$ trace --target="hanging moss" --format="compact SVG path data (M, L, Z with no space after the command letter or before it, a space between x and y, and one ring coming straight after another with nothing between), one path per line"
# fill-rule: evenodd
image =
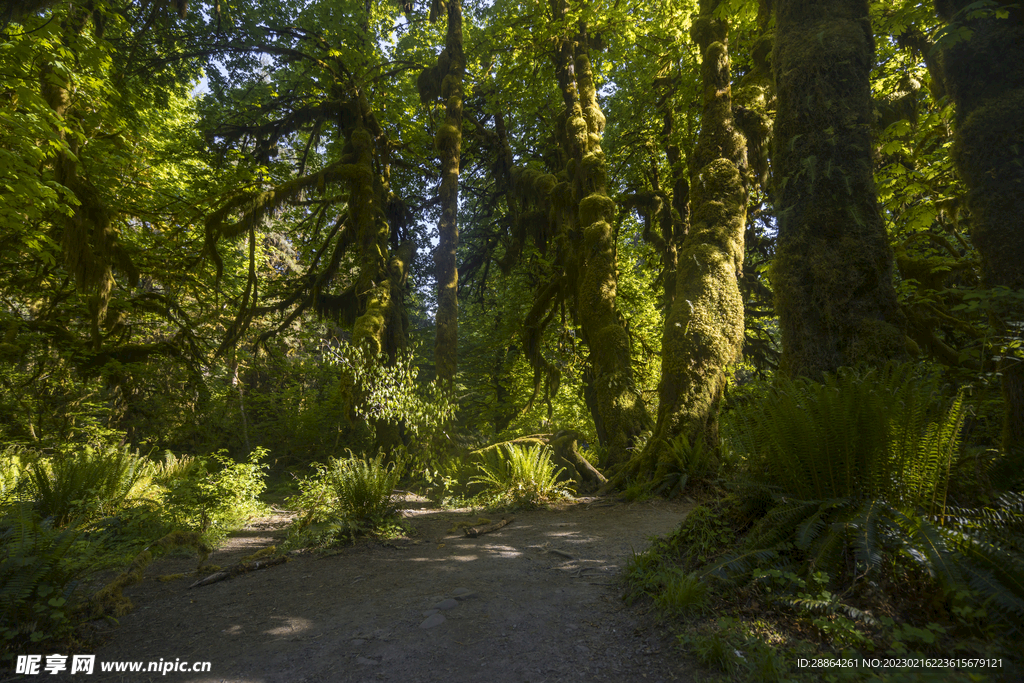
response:
M364 349L372 358L377 356L384 350L384 339L385 323L388 317L390 301L390 287L386 282L377 287L369 297L365 312L357 318L354 324L352 334L352 345Z
M439 129L435 136L434 143L435 149L444 154L450 154L460 148L461 142L461 130L454 125L446 122Z

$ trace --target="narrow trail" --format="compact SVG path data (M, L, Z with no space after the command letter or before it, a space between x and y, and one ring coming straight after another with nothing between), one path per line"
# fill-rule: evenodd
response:
M194 569L194 560L167 557L151 565L144 582L126 591L137 607L107 633L107 643L96 650L97 662L164 661L210 662L210 673L95 673L92 680L133 682L167 680L203 683L288 683L346 681L540 683L544 681L689 681L692 677L688 667L642 615L622 604L615 578L632 552L647 548L651 537L668 533L682 521L691 506L659 500L628 504L608 499L580 498L548 510L517 512L513 524L474 539L450 530L459 522L476 522L477 512L432 510L408 497L403 512L415 532L392 542L365 541L325 558L306 553L285 564L190 591L191 578L161 584L155 577ZM289 518L281 514L245 528L211 556L210 562L224 566L282 539Z

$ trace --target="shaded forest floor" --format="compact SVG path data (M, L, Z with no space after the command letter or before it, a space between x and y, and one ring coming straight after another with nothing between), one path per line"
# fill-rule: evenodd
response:
M615 579L632 552L646 549L652 536L665 535L679 525L692 505L658 500L626 504L613 499L579 498L548 509L516 512L513 524L473 539L454 527L460 522L475 523L481 514L466 510L438 510L409 494L401 505L410 533L388 542L363 540L328 557L304 552L285 564L191 590L192 577L161 583L156 577L195 571L195 558L166 557L151 564L142 583L124 591L137 607L99 637L96 673L89 679L132 682L163 680L244 683L347 681L540 683L544 681L687 681L693 675L667 635L659 633L652 618L624 605ZM210 556L209 563L227 566L262 548L283 542L290 517L283 513L257 521L236 534ZM99 673L99 662L174 660L211 662L210 673Z

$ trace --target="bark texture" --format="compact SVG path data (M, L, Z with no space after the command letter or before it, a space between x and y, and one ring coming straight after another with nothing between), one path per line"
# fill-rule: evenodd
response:
M869 78L875 54L867 0L779 0L776 4L776 31L773 58L778 108L774 134L773 172L778 233L776 255L771 275L782 334L782 369L789 375L816 378L839 367L861 363L876 364L905 356L905 336L892 281L893 259L878 206L872 171L870 127L872 120Z
M598 436L607 453L605 465L614 466L626 461L636 437L650 424L649 416L634 381L629 338L623 320L616 307L617 281L613 223L617 207L608 194L605 158L600 145L606 120L599 105L587 48L589 40L584 25L574 40L563 39L556 58L556 68L565 106L564 147L568 157L567 180L551 189L552 212L564 211L566 203L575 204L561 248L571 255L567 270L570 284L575 289L576 311L590 354L590 370L586 377L587 401L593 415ZM555 226L561 221L556 215Z
M988 288L1005 287L1019 292L1024 289L1024 13L1019 5L1010 5L1006 18L998 18L994 13L970 18L956 14L970 4L967 0L935 0L941 18L972 30L970 38L957 42L943 51L941 59L947 89L956 105L956 123L954 161L969 190L967 202L971 215L971 237L980 254L983 282ZM1024 450L1024 360L1005 354L1000 366L1004 404L1003 445L1008 450ZM996 308L996 324L1009 337L1024 336L1024 316L1019 306L1009 303Z
M441 80L441 96L445 104L446 118L435 140L442 167L442 178L440 187L441 215L438 226L439 243L435 252L437 295L435 358L437 377L451 389L457 371L458 355L458 273L456 257L459 239L458 206L463 97L462 84L465 67L463 48L461 0L448 0L446 44L448 71Z
M744 334L744 309L738 283L743 264L747 193L744 175L747 166L746 141L733 122L728 47L728 22L713 16L720 0L701 0L699 16L694 22L690 33L702 52L703 108L700 133L694 153L690 189L690 227L678 255L676 290L666 319L663 340L659 411L656 429L645 450L626 467L626 476L662 477L675 464L668 455L668 442L682 434L692 443L702 440L712 450L718 446L717 416L725 385L724 367L740 356Z

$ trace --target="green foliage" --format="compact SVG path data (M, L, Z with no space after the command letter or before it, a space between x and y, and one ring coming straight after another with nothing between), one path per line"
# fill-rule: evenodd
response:
M712 667L728 673L736 672L742 664L742 653L737 648L738 642L733 632L734 622L728 618L723 618L719 620L719 628L713 629L710 633L693 636L680 636L680 643L684 648L692 650L698 661L706 666Z
M426 460L454 413L454 403L436 382L422 382L411 353L400 353L392 363L386 356L370 356L346 343L305 334L289 340L288 355L276 353L253 360L247 375L252 377L252 386L244 390L250 437L267 447L282 458L304 464L316 461L325 462L344 444L357 451L376 449L377 432L383 427L402 429L409 452L421 460ZM225 420L238 419L241 411L235 409L224 416Z
M727 522L728 504L719 504L712 507L704 505L698 506L691 511L679 528L664 541L665 546L684 559L688 566L697 566L705 564L735 543L736 533Z
M667 442L666 454L662 457L668 462L660 464L658 471L666 470L665 474L652 486L652 493L670 498L681 494L689 486L703 491L712 488L721 483L722 475L732 464L729 460L730 452L724 449L715 450L708 447L702 438L691 443L685 434L680 434Z
M550 458L550 452L545 446L522 446L514 444L503 448L502 456L495 463L482 463L477 466L481 473L470 482L482 484L494 504L518 507L533 507L569 495L571 489L556 481L563 468L556 469Z
M780 381L763 401L739 407L729 419L728 439L745 458L753 477L786 497L801 500L816 500L877 498L901 509L942 513L950 471L959 452L959 435L966 410L960 395L944 413L940 412L938 379L920 375L915 365L889 365L880 370L871 369L861 373L845 368L818 384L804 379Z
M660 589L654 597L654 603L665 614L676 616L706 610L708 602L708 585L700 576L677 569L666 571L660 579Z
M392 494L404 469L402 461L385 463L382 455L365 459L359 458L346 449L348 457L333 459L326 464L314 464L314 475L299 480L299 494L289 499L287 504L303 513L305 517L293 527L291 543L298 546L328 547L344 540L353 540L357 534L372 533L379 534L386 533L393 527L397 508Z
M80 445L80 449L68 449L52 457L37 457L28 469L31 496L41 517L53 519L56 527L67 527L75 519L85 522L101 516L115 514L128 500L130 495L147 477L147 461L126 445L115 445L100 442Z
M396 508L392 496L403 469L399 463L384 464L382 455L366 460L356 458L350 454L349 458L334 460L328 474L330 483L334 491L338 511L342 516L371 527L379 524L396 513Z
M658 589L660 573L664 560L656 547L640 553L632 550L631 555L627 560L620 579L623 585L623 598L630 606L641 598L656 594Z
M478 471L477 465L467 461L462 458L455 456L433 461L422 469L423 479L426 486L426 495L432 500L442 507L457 508L471 506L476 499L471 490L480 486L473 487L470 483Z
M13 500L20 482L24 479L28 465L24 448L16 445L9 445L0 450L0 507Z
M776 593L788 581L784 602L832 642L861 647L869 643L862 626L877 626L877 621L826 589L826 578L836 586L893 585L902 577L915 576L941 597L967 591L999 613L1006 624L1024 625L1024 555L1021 544L1022 502L1017 494L1005 494L989 509L964 509L948 506L946 491L958 457L960 432L966 410L960 393L945 411L937 400L936 381L914 374L909 367L890 366L880 371L843 371L821 383L781 381L764 402L739 407L732 418L744 430L730 433L749 466L748 497L770 494L772 502L736 550L708 564L700 574L760 582L768 580Z
M255 448L246 462L237 462L223 453L216 453L206 459L201 459L183 468L187 477L169 480L167 492L163 496L163 509L175 527L201 532L210 540L216 540L242 525L249 519L263 512L265 508L258 498L266 488L265 472L269 465L262 462L268 454L264 448Z
M194 472L203 465L202 460L193 456L177 456L169 450L165 450L163 462L157 462L150 471L154 482L160 485L170 487L176 481L192 477Z
M41 520L28 502L11 506L0 521L0 636L0 649L5 653L1 659L9 658L15 649L46 640L61 641L71 637L74 623L71 618L74 594L82 577L91 570L89 545L80 541L81 533L75 528L55 529L51 520Z

